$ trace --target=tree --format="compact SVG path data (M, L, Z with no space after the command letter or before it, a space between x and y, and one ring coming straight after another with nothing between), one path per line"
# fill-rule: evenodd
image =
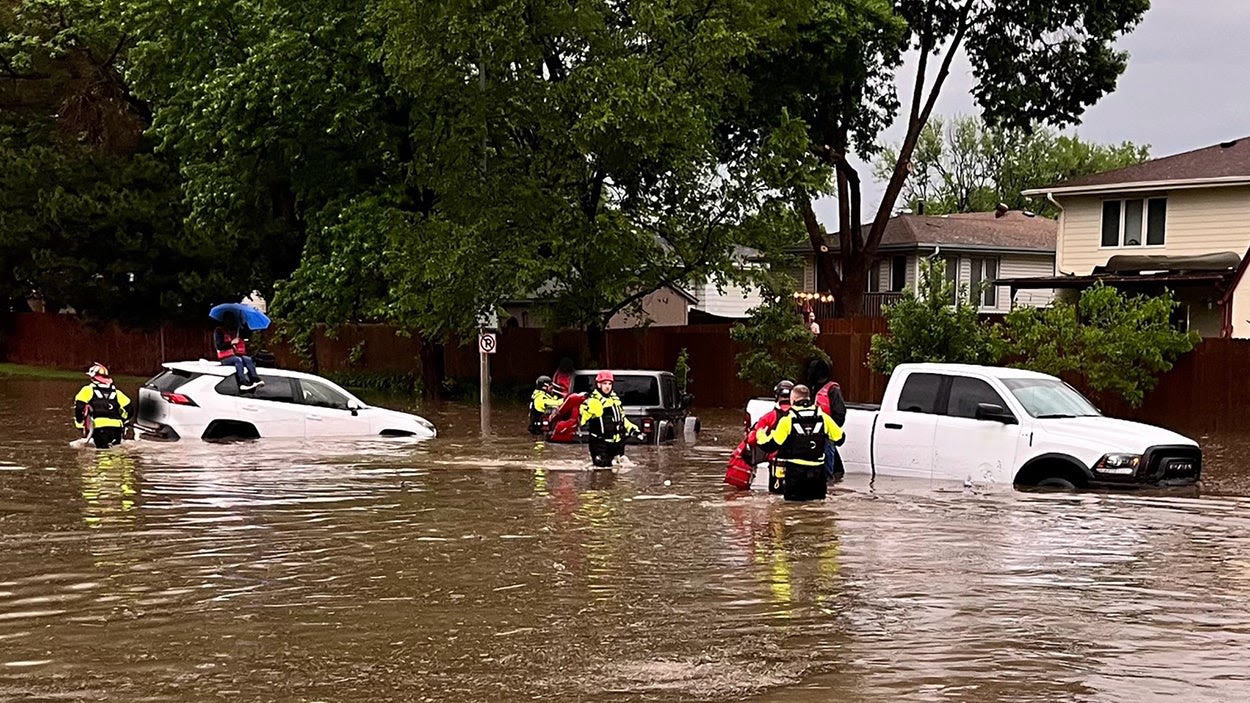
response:
M761 389L770 389L781 379L800 379L809 360L813 358L821 358L828 361L828 356L815 343L814 335L796 314L793 303L786 290L789 280L775 277L767 281L762 304L748 311L750 317L746 322L733 325L730 330L730 338L746 346L746 350L736 355L736 361L739 368L738 377Z
M973 94L988 124L1023 128L1044 123L1058 127L1076 123L1086 107L1113 89L1126 64L1126 54L1113 49L1114 40L1135 26L1149 5L1148 0L1092 3L1078 0L894 0L882 16L880 3L859 0L827 3L828 15L865 21L873 31L847 33L855 41L872 40L848 55L859 58L850 64L835 64L836 75L848 80L812 83L811 90L788 96L796 115L803 114L802 105L839 105L831 130L809 121L809 158L816 158L834 170L839 204L838 250L826 246L826 234L809 206L813 196L829 190L827 186L798 192L796 198L822 278L836 298L839 314L853 314L861 311L867 275L908 174L915 151L958 52L967 52L973 67ZM860 218L859 176L846 158L850 144L868 142L858 129L873 135L894 117L899 105L889 82L905 50L916 50L919 57L905 120L906 129L877 211L865 228ZM902 33L897 41L892 32L901 19ZM870 143L861 156L873 156L876 147ZM868 105L867 122L856 111ZM930 76L931 61L938 65Z
M912 172L906 183L901 197L913 211L936 215L963 212L990 211L1002 203L1013 209L1030 209L1047 216L1058 216L1050 202L1031 201L1021 194L1023 190L1139 163L1149 158L1149 147L1126 142L1116 145L1104 145L1082 141L1079 137L1061 135L1053 129L1043 126L1032 130L989 126L977 117L957 117L949 121L934 117L923 128L912 158ZM898 158L897 147L884 150L873 165L878 178L888 178Z
M793 223L776 184L801 147L797 122L785 122L753 151L722 152L718 131L725 104L745 90L738 62L789 28L804 3L795 0L565 5L521 1L427 3L375 0L365 6L344 0L239 3L216 0L189 8L152 1L131 8L127 26L146 39L134 54L138 90L156 106L154 133L181 159L193 229L214 226L232 241L258 229L306 236L300 268L278 289L274 308L303 330L320 321L387 320L437 342L471 335L479 317L511 298L538 299L555 324L585 326L600 347L606 320L660 287L754 275L734 266L738 246L775 251Z
M921 259L918 290L906 289L901 300L885 309L890 334L873 336L869 356L869 367L880 373L889 374L901 363L930 362L992 364L999 358L996 340L990 328L980 322L976 303L982 289L969 290L967 286L956 287L946 276L945 262L941 260Z
M1058 301L1048 308L1018 307L1008 314L1001 332L1002 352L1011 365L1056 375L1079 376L1092 390L1116 394L1135 407L1140 405L1145 395L1156 385L1158 375L1170 369L1179 356L1192 350L1200 340L1196 332L1181 332L1170 326L1171 313L1177 304L1170 292L1154 297L1125 295L1113 288L1098 284L1083 291L1076 305Z
M5 3L0 12L0 82L0 200L0 288L7 299L17 301L28 296L41 297L51 310L67 306L93 317L145 324L171 317L204 317L209 304L237 298L289 272L281 262L292 257L272 240L254 238L232 243L210 228L196 233L183 228L184 208L177 162L168 154L157 154L144 134L152 119L150 105L134 95L128 74L135 37L123 28L123 3L112 0L29 0Z

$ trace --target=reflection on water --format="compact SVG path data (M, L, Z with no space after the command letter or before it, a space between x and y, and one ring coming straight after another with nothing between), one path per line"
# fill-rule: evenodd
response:
M0 389L0 573L0 699L296 701L327 700L707 700L864 701L897 700L1053 701L1242 700L1250 687L1250 491L1238 438L1205 438L1209 471L1199 492L1131 495L1039 495L904 482L846 483L823 504L786 504L769 495L727 492L720 483L725 458L740 428L737 413L704 414L705 434L697 446L633 447L620 471L588 471L584 447L535 444L523 431L523 407L498 407L493 424L500 434L481 441L474 408L447 406L425 412L441 429L435 441L290 442L134 444L102 452L74 447L66 416L76 383L8 379Z

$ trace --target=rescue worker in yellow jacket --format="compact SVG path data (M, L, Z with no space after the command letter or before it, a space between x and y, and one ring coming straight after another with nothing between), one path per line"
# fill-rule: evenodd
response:
M824 469L825 446L831 442L839 446L844 440L843 431L830 416L813 403L810 389L804 385L795 385L791 392L791 408L777 423L774 428L763 427L757 430L757 441L761 448L777 450L777 471L784 477L783 492L785 500L824 500L827 492L826 475Z
M124 426L130 415L130 399L113 384L108 368L96 362L86 372L92 382L82 387L75 398L74 425L100 449L121 444Z
M588 434L588 443L593 464L597 467L610 467L615 457L624 455L624 441L627 434L639 435L639 428L625 416L620 399L613 391L614 377L611 371L599 371L596 377L596 387L582 404L580 410L580 424Z
M547 418L552 411L560 407L562 399L553 392L553 382L550 376L543 375L536 378L535 389L532 394L529 412L529 430L531 434L537 435L543 433L543 420Z

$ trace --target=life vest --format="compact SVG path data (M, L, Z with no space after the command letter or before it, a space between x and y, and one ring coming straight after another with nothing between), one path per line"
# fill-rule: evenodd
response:
M815 405L828 414L832 414L831 402L829 397L831 390L840 390L839 383L831 381L824 385L817 393L815 399Z
M815 405L791 410L792 426L789 434L777 453L780 458L798 463L823 465L825 446L828 440L821 412Z
M91 399L87 404L90 408L90 415L95 420L106 419L123 420L123 415L117 389L111 385L106 385L93 384Z
M586 402L592 407L596 402L601 406L602 412L588 418L584 424L591 438L609 441L619 441L624 430L624 424L625 420L622 406L619 399L615 393L605 397L597 388Z
M216 351L218 360L225 360L237 355L241 356L246 355L246 341L242 338L234 335L221 329L222 340L226 347L225 349L219 349Z

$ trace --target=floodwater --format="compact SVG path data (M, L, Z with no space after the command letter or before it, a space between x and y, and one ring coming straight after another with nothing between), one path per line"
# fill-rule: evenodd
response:
M1250 697L1250 479L1240 438L1204 438L1209 461L1202 488L1177 493L1044 495L920 483L847 483L823 504L787 504L771 496L733 494L722 487L723 462L740 432L740 412L708 412L698 443L632 449L621 472L589 471L584 447L536 445L523 431L523 406L497 407L494 438L480 440L475 407L451 404L425 412L442 433L435 441L139 443L104 452L73 447L67 412L76 382L5 378L0 393L0 700L249 701L915 701L1240 701Z

